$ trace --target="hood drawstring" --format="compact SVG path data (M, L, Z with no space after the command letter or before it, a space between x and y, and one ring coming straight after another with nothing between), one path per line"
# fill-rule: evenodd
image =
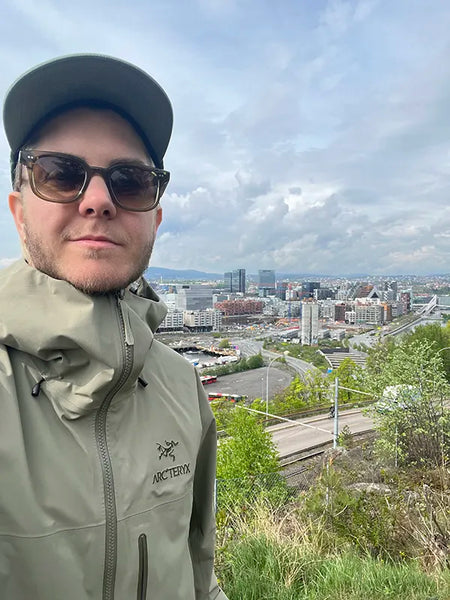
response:
M148 383L142 376L139 376L138 379L139 384L144 388L147 387Z
M43 378L40 380L32 387L31 394L34 397L38 397L40 393L42 383L46 380ZM139 384L144 388L147 387L148 383L143 377L139 376L138 379Z
M43 378L40 380L32 387L31 394L34 397L38 397L40 393L41 385L45 380Z

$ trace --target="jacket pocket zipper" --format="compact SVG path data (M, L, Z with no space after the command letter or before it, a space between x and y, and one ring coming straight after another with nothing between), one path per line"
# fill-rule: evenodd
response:
M145 534L141 534L138 539L139 561L138 583L137 590L137 600L146 600L147 592L148 568L148 559L147 538Z

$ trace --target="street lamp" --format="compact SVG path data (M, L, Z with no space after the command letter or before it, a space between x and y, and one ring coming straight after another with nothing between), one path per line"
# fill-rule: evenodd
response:
M436 352L436 355L445 350L449 350L450 349L450 345L449 347L445 347L440 349Z
M280 359L284 358L289 355L289 351L285 351L284 350L283 355L277 356L270 360L270 361L266 369L266 419L268 415L269 399L269 369L272 364L276 361Z

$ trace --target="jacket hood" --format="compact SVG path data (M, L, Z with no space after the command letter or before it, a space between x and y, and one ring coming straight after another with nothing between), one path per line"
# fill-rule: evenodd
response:
M140 281L136 293L126 290L120 295L89 296L81 292L65 281L54 279L35 269L23 261L19 261L0 272L0 343L26 354L36 379L43 380L44 392L53 392L52 399L67 418L76 418L97 407L108 392L112 390L123 372L125 351L132 356L131 366L125 383L120 388L127 390L135 385L153 341L153 335L168 310L144 279Z

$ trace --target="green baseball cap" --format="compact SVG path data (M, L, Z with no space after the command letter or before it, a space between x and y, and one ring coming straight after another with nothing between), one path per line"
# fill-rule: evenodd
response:
M173 113L170 101L166 93L156 81L144 71L132 64L113 57L96 54L76 54L56 58L41 64L28 71L15 81L7 93L4 104L3 117L5 131L11 150L11 166L13 174L19 150L38 128L60 111L78 105L105 106L115 110L131 123L142 138L156 167L163 168L163 159L171 136L173 121Z

